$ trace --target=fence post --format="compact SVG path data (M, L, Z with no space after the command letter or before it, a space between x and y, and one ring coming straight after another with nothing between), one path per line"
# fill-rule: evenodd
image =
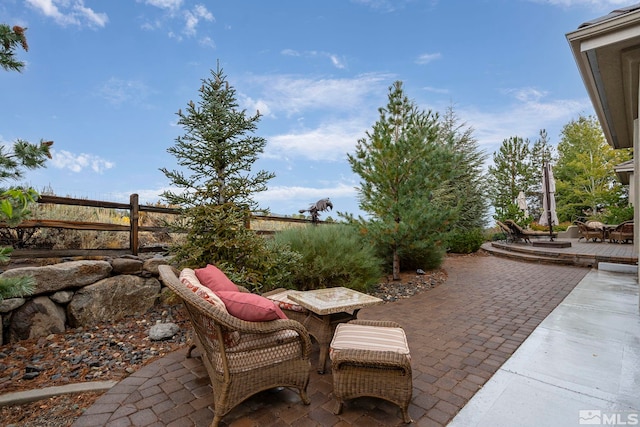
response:
M139 242L138 235L138 231L139 223L138 225L139 215L139 199L138 194L131 194L130 197L130 250L133 255L138 255L138 248Z

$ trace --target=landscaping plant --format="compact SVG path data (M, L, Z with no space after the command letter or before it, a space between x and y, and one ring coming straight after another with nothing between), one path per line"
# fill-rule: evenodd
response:
M174 231L185 232L184 240L171 246L176 262L182 267L202 267L209 263L217 265L233 280L247 286L251 290L260 290L273 281L270 275L280 276L282 270L265 268L265 263L278 258L279 254L270 254L264 239L249 229L250 215L258 211L253 195L266 189L266 183L276 175L263 170L253 171L252 167L264 149L267 140L254 134L261 116L259 112L250 116L238 107L235 90L228 82L223 70L218 66L209 78L203 79L199 92L200 99L197 104L189 100L185 112L178 110L178 124L184 128L184 135L176 137L176 144L166 150L176 158L179 169L161 169L176 190L165 191L161 196L172 206L178 206L181 210L180 218L174 226Z
M0 182L8 180L15 181L22 179L26 170L43 167L46 159L51 157L50 152L51 141L42 141L38 144L34 144L18 139L11 147L4 145L0 147ZM38 193L32 188L12 186L0 189L0 221L8 228L14 227L30 214L29 206L38 198ZM24 66L23 62L15 59L15 50L19 45L27 52L28 48L24 28L17 26L11 28L4 24L0 24L0 66L7 71L21 71ZM34 284L32 277L17 277L15 278L0 278L0 299L27 295L33 292ZM0 248L0 262L7 262L13 249L9 247Z
M290 287L300 290L308 290L342 286L364 292L371 286L377 284L382 275L382 264L373 247L358 232L357 228L346 224L332 224L281 231L274 236L270 244L280 248L285 247L296 253L300 254L300 261L291 275Z
M447 141L442 141L438 121L438 117L430 111L421 111L404 93L401 82L395 82L389 89L388 106L379 109L380 117L366 137L358 140L354 154L348 154L348 160L354 173L360 176L359 207L370 216L356 218L344 215L349 221L356 223L363 234L373 245L384 249L389 257L394 281L400 278L402 257L443 252L442 241L449 229L450 223L455 217L457 208L445 198L451 188L450 181L456 177L455 169L462 159L461 154Z

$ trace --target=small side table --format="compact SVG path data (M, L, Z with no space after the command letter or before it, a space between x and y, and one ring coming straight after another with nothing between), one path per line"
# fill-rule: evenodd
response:
M287 297L310 311L302 319L298 314L294 319L301 322L318 343L320 351L319 356L318 373L324 374L329 351L329 345L333 337L335 329L338 324L348 322L357 318L359 310L365 307L380 304L384 301L379 298L344 287L329 288L307 291L290 292Z

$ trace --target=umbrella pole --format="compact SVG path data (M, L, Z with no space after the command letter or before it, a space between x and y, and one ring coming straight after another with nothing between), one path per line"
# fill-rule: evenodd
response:
M545 195L547 203L547 216L549 228L550 237L550 241L554 241L553 236L553 228L552 224L551 205L550 194L549 179L549 175L548 171L549 166L547 162L544 169L545 179Z

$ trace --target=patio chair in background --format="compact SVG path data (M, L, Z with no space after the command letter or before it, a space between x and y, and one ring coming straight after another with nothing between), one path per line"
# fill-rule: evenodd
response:
M519 239L516 234L510 227L503 223L499 221L495 221L501 230L505 235L505 241L506 243L515 242L519 240Z
M524 229L512 220L505 220L505 224L510 228L517 239L521 239L528 243L531 243L530 237L540 238L543 237L550 237L557 238L557 232L555 232L551 235L549 232L543 231L537 231Z
M627 221L620 224L613 229L608 232L609 242L626 243L629 241L633 242L634 236L634 224L632 220L631 221Z
M591 223L586 223L579 221L574 221L578 228L580 236L578 239L578 241L583 238L584 238L586 242L591 241L597 242L597 240L604 241L604 230L605 229Z

